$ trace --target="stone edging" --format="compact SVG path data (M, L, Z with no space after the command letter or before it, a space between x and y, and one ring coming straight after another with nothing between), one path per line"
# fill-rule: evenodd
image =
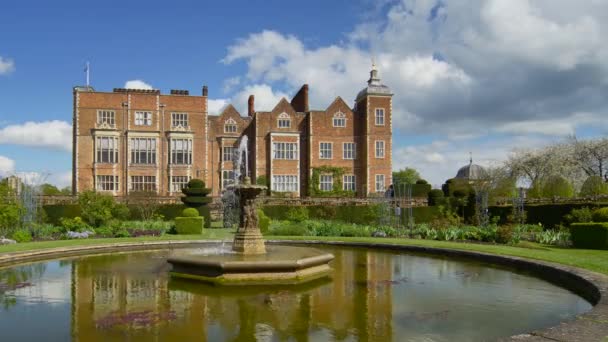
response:
M502 341L566 341L570 342L581 341L608 341L608 276L578 268L536 260L478 252L440 248L382 243L305 240L268 240L268 244L299 245L320 245L373 248L398 251L408 251L452 257L468 258L530 272L541 278L566 288L580 295L595 305L590 312L580 315L573 319L562 322L556 326L506 338ZM42 250L18 252L0 254L0 268L22 263L88 254L156 249L176 247L184 247L211 244L217 244L220 240L182 240L173 241L128 242L100 245L62 247Z

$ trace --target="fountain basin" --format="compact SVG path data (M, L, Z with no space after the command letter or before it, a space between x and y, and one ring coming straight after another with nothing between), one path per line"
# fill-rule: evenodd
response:
M235 253L212 255L182 255L169 257L167 261L172 267L170 274L177 277L200 280L211 284L236 286L241 285L290 285L299 284L330 276L333 270L328 263L334 259L334 255L309 248L287 247L274 247L265 254L250 255Z

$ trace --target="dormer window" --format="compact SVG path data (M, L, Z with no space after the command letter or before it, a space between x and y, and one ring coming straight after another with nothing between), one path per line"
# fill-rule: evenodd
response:
M345 114L341 112L338 112L334 114L333 119L333 126L336 127L345 127L346 125L346 116Z
M231 118L227 120L224 125L224 132L227 133L236 133L237 131L237 126L235 120L234 120Z
M281 113L278 117L278 127L281 128L290 128L291 126L291 120L288 114L286 113Z

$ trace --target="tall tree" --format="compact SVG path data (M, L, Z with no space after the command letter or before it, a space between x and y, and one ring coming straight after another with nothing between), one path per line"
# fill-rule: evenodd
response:
M570 155L572 162L582 169L587 176L598 176L602 177L606 176L608 169L608 138L601 138L585 140L580 140L573 136L569 138L569 143L572 147L572 152Z
M393 184L414 184L422 178L419 173L416 169L407 167L394 172L393 171L392 177L393 175Z

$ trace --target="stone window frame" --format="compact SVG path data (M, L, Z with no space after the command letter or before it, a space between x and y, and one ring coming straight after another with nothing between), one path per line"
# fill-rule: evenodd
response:
M333 191L333 174L323 174L319 175L319 190L322 191L327 191L325 192Z
M233 158L237 149L236 147L232 146L223 146L222 149L222 161L226 162L229 161L233 161Z
M375 108L375 125L378 126L385 126L386 112L384 108L378 107L380 108ZM381 113L381 115L378 114Z
M94 159L96 164L119 164L119 137L114 135L96 135L94 140L95 144L94 143L95 154ZM103 161L103 157L104 151L103 143L104 139L107 139L108 147L104 149L107 150L107 161Z
M346 127L346 115L340 111L339 111L335 113L332 120L333 126L334 127L338 128L342 128ZM342 124L337 124L337 122L340 123Z
M343 177L343 190L346 191L356 191L356 175L352 174L344 174ZM350 178L352 178L352 183L351 181L347 181L347 177ZM348 187L347 184L352 184L352 186Z
M343 159L346 160L355 160L356 158L357 152L356 154L357 148L356 150L357 144L354 142L344 142L343 145ZM346 146L348 145L352 145L352 149L350 152L352 153L352 157L350 158L348 158L346 153L347 151Z
M385 184L386 179L384 174L376 174L375 177L375 191L378 192L384 192L386 189L386 182Z
M386 155L386 144L384 140L376 140L375 143L375 158L380 159L384 159ZM381 143L381 147L379 149L379 143Z
M274 175L273 173L271 184L271 190L277 192L298 192L299 186L299 179L298 175Z
M114 128L116 125L116 111L114 110L104 109L100 109L98 110L97 111L97 119L96 123L97 127L104 126L104 125L108 127Z
M333 159L333 142L325 142L321 141L320 143L319 141L319 159L322 159L329 160ZM329 157L323 155L323 144L329 144L329 149L325 148L326 152L329 151Z
M169 140L169 165L192 165L193 161L193 154L194 156L193 149L194 149L193 142L193 138L187 137L171 137ZM174 148L178 143L174 143L178 141L186 141L186 148L178 149L180 150ZM184 162L177 163L177 161L179 154L183 155Z
M134 116L134 125L139 126L152 126L153 117L153 113L150 111L135 111Z
M173 193L179 193L187 184L190 180L191 178L190 176L172 175L170 178L170 192Z
M174 128L180 127L184 128L188 128L189 126L189 117L188 113L180 112L172 112L171 115L171 127Z
M95 187L96 191L103 191L112 192L119 191L119 176L111 175L95 175Z
M156 137L137 136L129 138L129 165L157 165L158 161L157 154L158 156L158 147L159 145ZM143 151L144 158L140 158L142 152L136 152L142 149L135 149L135 144L137 140L137 145L141 145L143 141L145 145ZM140 162L144 159L147 162Z
M230 118L224 122L224 133L236 133L238 129L237 124L235 120L231 118Z
M228 186L234 184L236 179L236 175L234 171L235 170L222 170L222 174L221 172L222 178L221 183L222 189L226 189L227 187Z
M157 191L156 180L156 176L152 175L131 175L130 192L139 191L144 191L155 192Z
M279 160L299 160L298 142L284 142L278 141L280 142L273 142L272 159Z
M279 115L277 119L277 127L280 128L291 128L291 120L290 115L284 112L280 114Z

